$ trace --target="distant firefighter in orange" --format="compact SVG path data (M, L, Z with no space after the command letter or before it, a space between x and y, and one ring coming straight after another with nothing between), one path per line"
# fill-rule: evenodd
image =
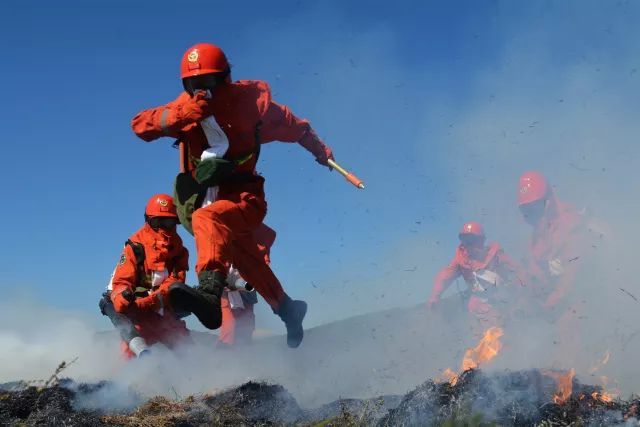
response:
M475 322L473 329L476 334L480 335L489 327L502 325L503 314L495 306L495 297L501 287L514 284L523 285L525 280L525 274L519 264L506 255L497 242L485 244L486 238L483 227L480 223L473 221L464 224L458 235L460 243L453 258L448 265L441 269L435 278L431 295L427 303L429 308L436 308L442 294L457 278L462 277L467 286L464 295L467 300L467 310L474 316Z

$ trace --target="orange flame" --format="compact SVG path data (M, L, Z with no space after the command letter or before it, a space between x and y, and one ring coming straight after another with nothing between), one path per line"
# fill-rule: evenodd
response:
M605 376L600 376L600 380L602 384L601 391L599 392L597 391L592 393L591 396L594 400L600 401L605 403L609 403L619 396L619 393L616 391L608 391L606 390L609 379Z
M609 403L619 396L619 394L616 389L616 391L607 391L607 385L609 382L608 376L600 375L600 381L602 385L600 391L596 391L591 394L592 399L605 403ZM598 371L605 365L607 364L611 356L610 350L607 350L600 361L596 365L589 370L592 375Z
M449 368L448 368L443 371L441 375L440 380L444 382L449 382L452 386L456 384L458 380L458 376L454 371Z
M464 371L477 368L481 363L486 363L495 357L501 349L502 345L499 339L503 334L503 330L498 327L490 327L485 333L483 337L475 348L471 348L466 351L462 362L461 371Z
M558 372L546 370L542 371L543 375L553 378L556 383L557 389L554 394L553 399L554 403L559 404L563 404L567 402L571 395L573 390L572 385L573 378L575 375L575 371L573 368L567 372Z
M605 403L609 403L613 401L614 395L608 393L603 390L600 394L600 392L592 392L591 397L595 400L597 400Z
M461 366L460 373L468 370L477 368L480 364L488 362L494 358L498 354L502 347L500 339L503 335L503 329L496 327L490 327L484 334L478 345L474 348L470 348L466 350ZM441 378L453 385L457 383L459 376L448 367L442 374Z

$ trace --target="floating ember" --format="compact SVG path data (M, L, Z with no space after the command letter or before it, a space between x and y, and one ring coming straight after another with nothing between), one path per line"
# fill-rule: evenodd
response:
M601 367L602 367L607 364L610 358L610 352L608 349L603 356L603 357L596 365L592 367L589 371L590 374L593 374L599 371Z

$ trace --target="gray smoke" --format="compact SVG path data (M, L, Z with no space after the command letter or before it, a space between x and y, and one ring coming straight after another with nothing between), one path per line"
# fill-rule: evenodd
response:
M510 323L506 329L503 352L488 368L575 368L581 382L598 382L601 375L609 376L624 394L638 392L637 354L640 350L640 289L636 269L636 246L640 239L639 143L638 100L640 96L640 39L637 28L638 4L626 3L608 9L605 3L555 3L540 20L530 19L536 7L519 2L501 4L513 22L502 22L505 40L497 60L481 69L470 70L464 82L469 94L462 103L442 90L423 97L418 121L407 122L399 108L422 87L430 70L410 68L398 60L385 70L383 85L378 71L381 58L393 58L398 41L390 28L367 28L347 37L331 35L301 67L307 74L291 71L289 82L303 93L312 92L300 82L314 73L314 101L295 99L327 138L354 141L341 151L346 159L365 158L369 189L358 195L326 179L313 181L314 191L334 191L340 208L317 206L312 199L303 207L290 205L291 195L307 195L307 183L270 180L270 223L281 231L280 243L301 247L299 252L283 253L274 248L274 265L290 263L289 273L281 278L294 296L301 286L309 287L309 326L317 326L371 312L394 309L309 330L301 349L289 350L280 336L263 340L250 347L225 352L214 347L214 336L201 336L197 346L174 352L155 346L151 357L126 364L118 356L118 340L114 334L97 334L107 323L95 326L96 311L89 316L55 309L33 298L3 299L0 305L0 381L46 379L62 360L79 359L64 372L78 381L111 380L114 386L78 403L82 407L130 407L134 398L161 394L172 398L215 391L249 380L261 379L283 384L303 406L314 406L342 397L364 397L405 392L448 367L458 369L465 349L476 343L454 284L444 309L433 313L424 309L435 273L453 256L459 225L472 218L483 222L489 235L517 259L525 259L529 228L519 217L515 201L518 175L527 170L539 170L548 177L560 199L576 205L604 236L594 263L584 267L588 277L577 284L576 300L586 302L577 322L582 331L576 360L566 361L557 355L558 337L548 315ZM305 16L290 20L277 35L265 27L263 43L249 46L243 56L267 65L263 45L280 46L299 35L309 34L309 23L341 20L320 5ZM396 151L397 133L420 140L418 157ZM280 333L283 327L262 302L258 311L258 325ZM280 209L298 209L301 218L318 220L291 224L278 223ZM277 163L271 158L291 148L273 146L263 154L265 176ZM299 237L307 226L326 231L327 241L308 242ZM314 250L335 253L334 264L317 265L311 260ZM557 58L554 44L573 39L570 58ZM316 210L338 218L330 226L315 217ZM426 189L449 196L431 200ZM276 93L282 85L273 71L272 84ZM309 47L291 46L291 58ZM375 221L359 221L356 214L375 216ZM607 350L611 355L608 365L598 366ZM321 175L305 165L304 173L316 178ZM406 176L406 169L423 172Z

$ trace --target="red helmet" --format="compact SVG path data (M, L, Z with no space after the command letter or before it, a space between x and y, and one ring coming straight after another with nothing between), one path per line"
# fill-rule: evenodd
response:
M534 171L526 172L520 177L519 181L518 204L522 205L545 199L548 197L549 187L547 181L541 173Z
M469 234L474 235L480 237L485 237L483 227L479 222L472 221L464 224L459 234L460 235L465 235Z
M204 43L200 43L189 48L184 54L181 63L181 79L207 74L227 72L229 69L229 64L223 51L218 47L212 44Z
M145 211L145 216L150 217L172 217L177 218L176 208L173 201L172 197L166 194L156 194L150 198L146 206Z

